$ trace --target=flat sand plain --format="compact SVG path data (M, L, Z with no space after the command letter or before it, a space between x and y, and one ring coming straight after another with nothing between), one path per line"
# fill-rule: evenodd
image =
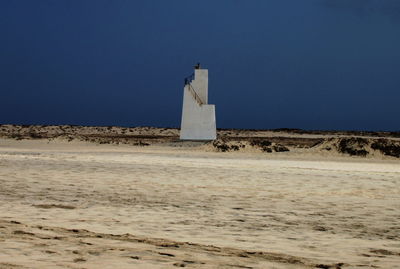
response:
M306 155L287 153L225 153L207 152L190 147L151 146L147 147L100 145L78 142L0 139L0 268L173 268L177 267L198 268L400 268L400 161L393 159L366 159L349 157Z

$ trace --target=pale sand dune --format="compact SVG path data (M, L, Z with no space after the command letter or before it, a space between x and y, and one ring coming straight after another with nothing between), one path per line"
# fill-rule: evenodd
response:
M316 155L305 157L299 153L219 153L199 151L192 148L114 146L87 144L79 142L16 141L0 139L0 268L106 268L169 268L185 266L193 268L400 268L400 164L398 160L361 159Z

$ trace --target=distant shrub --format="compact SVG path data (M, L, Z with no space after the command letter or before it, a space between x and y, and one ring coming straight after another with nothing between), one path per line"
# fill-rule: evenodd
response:
M29 134L28 132L28 136L31 138L35 139L39 139L44 138L44 136L40 134L34 132L30 132Z
M240 147L237 145L229 145L225 142L222 140L216 140L212 142L213 147L217 149L217 150L221 152L238 151L240 150Z
M385 139L379 139L371 144L371 148L375 150L379 150L382 154L389 156L400 158L400 145L398 144L396 144Z
M363 138L341 138L338 144L338 151L341 153L348 154L351 156L360 156L365 157L369 153L364 147L368 144L368 140Z
M145 142L139 141L134 143L133 144L133 145L138 146L149 146L150 144Z
M272 149L269 147L273 144L270 141L266 140L262 140L254 139L256 140L252 140L250 144L253 146L259 147L262 151L267 152L272 152Z
M9 137L16 140L22 140L23 138L23 136L22 135L13 133L13 135L12 133Z
M233 145L229 148L231 148L231 150L238 151L239 150L239 146L235 145Z
M282 145L278 144L274 146L273 147L274 151L279 152L288 152L289 150L288 148Z

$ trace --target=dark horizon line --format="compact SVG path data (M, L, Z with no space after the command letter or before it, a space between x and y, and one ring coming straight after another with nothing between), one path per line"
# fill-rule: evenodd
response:
M329 132L333 132L338 133L342 132L349 133L355 132L368 134L369 133L373 134L374 133L381 133L400 134L400 130L372 130L342 129L323 129L325 130L317 129L310 129L292 128L288 128L285 127L281 128L264 129L240 128L217 128L217 131L228 131L232 130L253 131L267 131L278 132L283 131L295 133L309 133L322 132L320 133ZM164 126L137 126L115 125L91 125L67 124L26 124L4 123L0 123L0 127L4 125L20 126L24 127L37 126L45 127L54 126L60 126L83 127L107 127L130 128L148 128L171 129L180 129L180 127Z

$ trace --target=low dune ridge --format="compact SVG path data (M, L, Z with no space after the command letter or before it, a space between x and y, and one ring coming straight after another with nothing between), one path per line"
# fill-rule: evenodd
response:
M136 146L164 145L178 147L196 147L200 149L222 152L233 152L237 151L252 152L257 151L266 153L281 152L297 152L315 154L322 151L322 155L339 154L362 157L383 157L400 158L400 132L376 132L354 131L309 131L293 129L257 130L225 129L219 129L217 133L217 140L206 142L184 142L179 140L179 129L173 128L141 127L91 126L59 125L0 125L0 137L19 140L28 139L46 139L50 140L61 139L68 141L82 141L100 144L124 144Z

